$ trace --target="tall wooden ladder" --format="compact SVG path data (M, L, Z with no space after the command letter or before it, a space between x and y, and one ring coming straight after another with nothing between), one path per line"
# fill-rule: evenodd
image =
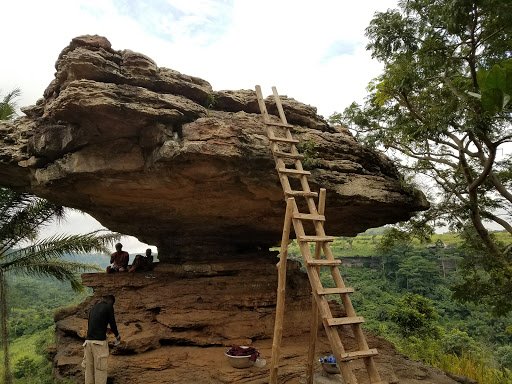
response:
M259 107L267 128L267 134L279 177L287 204L278 267L278 290L269 384L277 384L280 347L282 337L286 279L286 262L290 231L292 223L312 289L312 318L306 377L308 384L313 384L313 371L319 314L322 320L332 351L338 363L344 384L358 384L350 362L356 359L363 359L371 384L383 384L373 358L377 355L377 350L369 348L361 326L365 319L356 315L349 295L354 292L354 288L346 287L339 270L340 260L334 258L329 244L335 239L324 232L325 189L321 189L317 209L315 199L319 194L310 190L307 176L312 173L304 169L301 161L304 157L297 148L299 141L292 136L293 125L288 124L276 87L272 88L275 102L280 118L280 122L272 121L267 111L260 86L256 86L256 90ZM341 339L340 328L346 326L351 327L358 345L358 351L346 351ZM347 316L338 318L334 318L327 298L333 295L340 295ZM330 270L334 288L327 288L322 285L320 274L322 268ZM295 197L306 199L300 207L307 207L307 212L300 212ZM313 233L306 234L305 227ZM311 248L310 244L314 244L314 252Z

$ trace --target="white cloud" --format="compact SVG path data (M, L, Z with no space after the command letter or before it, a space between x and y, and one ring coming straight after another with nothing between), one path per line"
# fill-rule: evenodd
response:
M3 57L0 63L0 90L5 92L19 86L23 94L19 104L23 106L35 103L53 78L55 62L61 50L76 36L86 34L98 34L107 37L115 49L129 49L143 53L156 61L159 66L171 68L209 81L215 89L253 89L256 84L262 85L264 92L269 93L274 84L280 93L317 107L320 114L327 116L336 111L340 111L354 100L362 101L367 83L378 74L381 68L364 49L366 43L364 32L375 11L382 11L396 6L396 0L362 0L355 2L332 0L303 1L291 0L261 0L257 1L235 0L84 0L66 1L52 0L42 1L18 0L5 2L2 6L2 20L0 32L4 37L2 47ZM98 224L76 217L70 225L76 229L84 222L95 230Z

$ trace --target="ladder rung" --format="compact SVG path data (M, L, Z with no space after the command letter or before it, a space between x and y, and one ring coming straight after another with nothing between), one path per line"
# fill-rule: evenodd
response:
M368 349L370 350L362 351L346 352L341 355L341 360L344 361L348 361L356 359L372 357L378 355L377 349Z
M295 139L291 139L283 137L279 137L271 136L270 135L269 140L272 141L288 143L296 144L299 143L299 140Z
M308 261L307 260L306 263L308 266L336 266L341 265L341 260L337 259L332 260L322 259L312 259Z
M268 121L265 121L265 124L275 126L287 128L293 128L294 126L295 125L281 123Z
M364 322L364 318L360 316L356 316L352 317L332 318L326 319L328 325L331 326L347 325L363 323Z
M354 292L354 288L350 287L345 287L343 288L337 287L335 288L320 288L317 290L317 294L320 295L340 294L345 294L352 293Z
M274 151L276 152L273 152L274 156L283 158L298 159L300 159L299 160L304 158L304 155L299 154L295 154L278 151Z
M278 172L286 174L295 175L311 175L311 172L309 171L299 170L295 169L279 168L278 167Z
M331 242L335 240L337 238L330 236L298 236L297 240L300 242Z
M306 220L319 221L325 221L325 216L323 215L314 214L294 213L293 216L294 219Z
M314 197L318 197L318 193L316 192L297 191L291 190L285 190L284 192L287 196L291 196L295 197L295 196Z

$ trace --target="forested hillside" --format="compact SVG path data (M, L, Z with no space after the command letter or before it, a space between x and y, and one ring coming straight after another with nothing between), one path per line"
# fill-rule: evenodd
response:
M449 287L459 278L457 268L443 269L442 260L453 260L455 267L460 260L459 240L451 234L436 235L430 244L397 245L384 254L381 248L383 237L380 233L367 232L354 238L342 238L335 240L333 248L337 257L364 255L368 261L378 259L378 263L367 263L372 266L342 267L342 273L348 285L357 289L351 297L358 313L366 318L366 329L392 341L400 351L412 358L420 360L455 374L471 377L482 384L512 384L512 314L497 317L484 304L462 303L454 300ZM90 292L74 293L68 284L48 279L38 279L15 275L9 282L11 295L9 304L10 312L9 332L12 338L13 368L16 384L40 384L53 383L50 364L45 357L45 349L53 340L53 313L56 308L75 304L83 300ZM105 255L82 256L83 261L105 265L108 261ZM290 249L290 257L295 258L298 253L293 243Z
M72 290L69 283L59 282L53 279L47 278L38 279L33 277L15 276L10 278L8 282L10 291L9 306L9 334L11 341L11 357L15 384L49 384L55 382L51 375L51 364L47 357L47 348L53 344L54 338L54 328L53 313L57 308L76 304L84 299L90 293L87 289L81 293L77 293ZM0 366L0 374L4 368Z
M351 297L359 315L366 317L365 328L393 342L401 352L414 359L418 359L452 373L469 377L481 383L512 383L512 313L498 316L494 307L455 300L451 288L461 279L464 251L462 239L451 233L435 234L427 244L411 238L404 242L396 239L391 243L381 229L368 231L353 238L341 238L334 240L332 248L335 256L346 260L341 268L346 284L357 289ZM510 244L512 239L505 231L492 234L502 243ZM291 258L299 258L300 253L294 241L289 250Z

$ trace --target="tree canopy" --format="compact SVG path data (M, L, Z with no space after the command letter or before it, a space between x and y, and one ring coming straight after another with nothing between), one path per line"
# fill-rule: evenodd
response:
M512 2L503 0L411 0L399 2L399 8L376 14L366 31L372 56L384 64L384 72L368 85L369 94L363 106L354 103L342 113L332 116L332 121L345 124L352 128L359 139L370 145L383 148L398 161L402 170L410 178L420 174L436 187L430 197L434 207L424 216L424 222L449 225L452 230L470 233L478 238L480 254L485 256L471 258L471 266L479 269L471 278L460 285L459 296L468 299L486 297L503 310L512 309L509 299L502 296L497 300L496 294L512 287L512 257L508 251L494 240L487 227L491 224L511 233L512 195L510 191L512 178L512 157L507 148L512 139L512 112L510 98L512 94Z

